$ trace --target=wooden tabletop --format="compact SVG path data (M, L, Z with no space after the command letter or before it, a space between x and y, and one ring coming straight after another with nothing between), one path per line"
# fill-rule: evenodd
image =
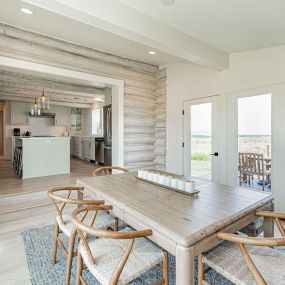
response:
M130 215L143 222L144 226L154 229L175 243L184 246L190 246L237 220L272 201L273 197L270 193L266 193L239 188L234 188L201 180L196 180L196 187L200 192L197 197L192 197L170 191L170 190L135 179L135 173L127 173L125 174L120 174L79 179L77 183L85 187L90 196L103 198L108 203L112 204L117 211L121 213L120 217L123 218Z

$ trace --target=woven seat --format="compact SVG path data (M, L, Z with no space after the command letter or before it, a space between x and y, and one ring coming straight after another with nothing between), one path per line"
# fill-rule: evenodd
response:
M77 258L77 265L76 284L87 284L82 276L84 264L98 281L103 285L123 285L129 283L150 269L157 266L162 270L162 276L153 284L168 285L168 254L146 238L152 235L152 231L149 229L137 231L128 227L123 230L115 232L114 231L97 229L89 226L79 217L89 212L97 213L107 208L112 211L112 205L98 205L96 206L87 206L74 210L71 215L71 220L81 238L78 249Z
M109 214L105 212L99 212L96 218L95 222L93 226L97 228L102 229L112 228L114 225L114 221L115 217L111 214ZM74 229L74 227L70 219L70 216L66 215L62 215L62 220L61 220L59 215L57 215L56 218L59 227L66 236L70 237L73 229ZM86 223L89 223L92 218L92 216L91 215L87 215L85 219Z
M94 265L88 255L86 248L82 245L79 246L79 250L82 256L84 262L90 271L99 282L103 285L108 285L114 271L126 250L129 242L128 240L114 240L101 238L99 239L92 240L88 243L95 261ZM163 262L163 253L161 249L145 238L138 238L135 242L130 255L121 274L117 284L122 285L127 284L138 277L149 269ZM129 228L127 228L122 231L134 231Z
M202 259L203 263L209 266L216 271L224 276L236 285L253 285L257 284L253 276L245 262L238 244L225 241L208 253L204 254ZM259 247L247 246L248 251L252 259L267 283L267 285L281 285L285 284L285 253L268 247Z

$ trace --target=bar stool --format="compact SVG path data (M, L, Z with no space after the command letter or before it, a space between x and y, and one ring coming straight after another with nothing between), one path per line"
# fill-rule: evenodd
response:
M22 160L22 147L16 147L14 151L13 163L13 167L18 177L21 177L22 175L22 167L23 169Z

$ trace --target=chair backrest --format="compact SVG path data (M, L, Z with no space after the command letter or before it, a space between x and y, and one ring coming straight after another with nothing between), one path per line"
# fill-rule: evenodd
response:
M264 159L263 154L253 153L241 153L240 151L239 156L239 170L241 174L263 175L264 175Z
M80 217L86 215L86 213L94 212L93 216L96 220L97 212L100 211L107 211L112 210L113 207L110 205L97 205L95 206L87 206L74 210L71 215L71 220L81 238L80 241L85 248L88 255L93 264L97 263L96 262L88 244L87 240L88 236L92 236L97 238L114 239L125 239L130 240L125 252L122 257L118 264L117 268L115 269L109 284L113 285L117 284L121 273L124 267L131 252L134 242L135 238L146 237L152 235L152 231L150 229L146 230L136 231L117 231L97 229L91 226L86 224Z
M103 166L105 167L101 167L93 170L92 172L92 176L107 175L108 175L112 174L112 170L116 170L120 172L125 173L130 172L126 169L121 167L115 166Z
M100 205L105 203L105 201L103 200L81 200L76 198L71 198L71 194L80 191L80 192L84 192L84 187L74 186L66 186L62 187L58 187L48 190L48 197L50 198L54 205L56 209L57 215L58 215L60 220L63 224L65 223L62 216L66 204L70 204L79 206L90 205Z

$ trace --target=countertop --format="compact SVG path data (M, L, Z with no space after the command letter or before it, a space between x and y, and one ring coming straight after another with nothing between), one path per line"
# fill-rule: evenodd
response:
M18 139L23 140L23 139L27 140L25 139L29 140L34 139L38 140L43 139L70 139L70 137L68 136L52 136L40 137L36 137L30 136L32 137L15 137L15 139Z

